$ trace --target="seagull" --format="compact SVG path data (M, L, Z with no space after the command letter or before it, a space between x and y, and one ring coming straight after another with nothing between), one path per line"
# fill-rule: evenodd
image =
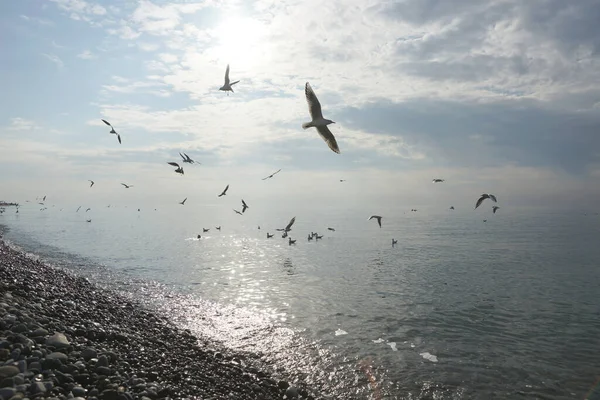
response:
M229 184L228 184L220 195L218 195L218 197L222 197L222 196L226 195L226 193L229 187Z
M94 181L92 180L88 180L90 183L91 181L90 188L94 185Z
M296 242L296 240L292 240L290 236L289 241L289 245L295 244Z
M234 82L230 83L229 73L230 69L229 64L228 64L226 69L224 81L224 85L218 90L225 91L229 91L234 92L232 86L237 83L239 82L239 80Z
M397 244L397 240L393 239L392 240L392 247L396 246L394 245Z
M177 167L177 170L176 168L175 172L183 175L184 173L184 171L182 167L180 167L178 163L174 162L168 162L168 164L172 166Z
M91 219L87 219L86 222L90 223L91 221Z
M122 183L120 184L122 185L127 189L131 187L133 187L133 185L129 185Z
M82 206L79 206L76 211L77 213L79 210Z
M214 228L220 231L221 230L221 226L217 226L219 227L216 227Z
M103 119L101 120L107 125L111 127L111 131L108 133L115 134L116 134L119 142L121 145L121 138L119 134L115 131L113 126L107 121Z
M494 202L497 202L497 200L495 196L491 194L487 194L483 193L477 201L475 207L475 209L479 207L484 200L489 198L490 199Z
M201 237L201 236L199 233L197 236L197 239L200 239Z
M326 228L331 231L335 232L335 229L330 227Z
M275 235L273 234L269 234L267 231L267 239L270 238L271 238Z
M242 200L242 207L243 205L242 213L244 213L245 212L247 208L249 208L243 199Z
M340 152L336 139L327 126L336 122L326 119L324 119L322 113L321 106L314 92L307 81L305 88L305 93L308 104L310 116L311 116L311 122L303 123L301 128L306 129L311 127L315 127L320 135L332 151L339 154Z
M42 200L42 201L46 201L45 200L47 196L45 195Z
M286 233L290 231L292 226L295 222L295 217L293 217L285 228L284 230Z
M241 212L237 210L233 209L237 214L242 215L243 215L242 212Z
M182 158L184 163L188 163L192 164L196 163L200 164L192 159L185 153L182 154L180 151L179 154Z
M324 238L323 237L323 235L316 235L315 238L317 240Z
M275 177L273 176L275 175L281 171L281 169L279 169L279 170L264 178L261 180L265 180L267 179Z
M432 183L440 183L446 181L443 179L436 178L432 180Z
M344 182L347 180L344 179L340 179L340 182Z
M487 219L484 219L483 222L487 222Z
M496 212L500 207L496 206L493 206L492 208L493 210L494 215Z
M377 219L377 221L381 229L381 221L382 217L381 216L373 215L369 218L369 220L373 219Z
M88 208L84 211L87 212L91 210L91 208Z
M307 239L309 240L307 241L311 241L313 238L311 234L308 234Z
M179 204L184 205L185 205L185 203L187 199L187 196L183 201L179 202Z
M203 233L205 233L209 231L211 229L209 228L203 228Z
M455 209L454 206L450 206L450 210L454 210Z

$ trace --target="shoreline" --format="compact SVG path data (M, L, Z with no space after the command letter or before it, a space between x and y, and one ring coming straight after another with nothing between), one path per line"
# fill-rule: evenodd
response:
M0 235L0 398L4 400L27 397L64 399L73 398L118 400L141 399L283 399L315 399L314 393L301 386L289 386L288 382L275 380L271 373L248 365L243 356L177 327L166 318L138 303L116 293L93 284L87 279L38 260L8 246Z

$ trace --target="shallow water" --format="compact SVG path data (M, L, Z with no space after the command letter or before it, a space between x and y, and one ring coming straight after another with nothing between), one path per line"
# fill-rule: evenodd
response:
M87 213L74 207L58 206L40 212L38 206L25 204L17 215L10 207L0 218L0 223L9 227L6 237L17 245L58 262L66 262L108 284L146 300L170 313L178 323L222 342L231 348L260 354L266 361L294 372L295 377L333 394L335 398L461 399L490 398L600 399L594 385L600 375L600 246L600 216L569 213L500 210L495 216L486 210L431 210L421 208L415 213L399 210L384 218L382 228L354 210L322 209L295 214L297 220L290 235L298 242L291 247L274 229L284 227L294 214L282 209L270 210L268 219L259 221L252 213L241 216L215 208L205 214L186 206L140 209L98 206ZM308 241L305 236L313 230L325 235L321 241ZM273 239L266 239L266 232L277 233ZM398 238L398 245L391 247L391 238Z

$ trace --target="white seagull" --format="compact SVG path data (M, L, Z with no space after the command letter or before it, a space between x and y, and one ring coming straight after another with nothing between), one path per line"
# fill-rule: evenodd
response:
M234 92L232 86L240 81L230 82L229 74L230 68L228 63L225 74L224 84L219 90L228 92L229 91Z
M107 125L111 127L111 131L108 133L115 134L116 134L119 142L121 145L121 138L119 134L115 131L113 126L107 121L103 119L101 120Z
M328 119L324 119L322 113L321 106L314 92L307 81L305 87L305 93L309 109L309 112L312 120L309 122L301 124L303 129L307 129L311 127L315 127L320 135L332 151L339 154L340 152L338 145L334 136L329 129L327 125L336 123Z

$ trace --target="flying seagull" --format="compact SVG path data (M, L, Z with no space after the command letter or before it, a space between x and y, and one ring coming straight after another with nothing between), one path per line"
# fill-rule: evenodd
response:
M185 203L187 199L187 196L183 201L179 202L179 204L184 205L185 205Z
M94 185L94 181L92 180L88 180L90 183L91 181L90 188Z
M243 205L242 213L244 213L247 208L249 208L243 199L242 200L242 207Z
M237 214L242 215L243 215L242 212L241 212L237 210L233 209Z
M496 212L500 207L496 206L493 206L492 208L493 210L494 215Z
M221 230L221 226L217 226L219 227L216 227L214 228L220 231Z
M240 81L230 82L229 74L230 68L228 63L225 74L224 84L219 90L228 92L229 91L234 92L232 86Z
M271 238L275 235L273 234L269 234L267 231L267 238Z
M222 196L226 195L227 190L228 192L229 185L230 184L228 184L220 195L218 195L218 197L222 197Z
M347 180L344 179L340 179L340 182L344 182Z
M45 201L47 196L45 195L42 200L43 201Z
M450 206L450 210L454 210L455 209L454 206Z
M209 232L210 228L203 228L203 233Z
M180 151L179 153L182 158L184 163L188 163L192 164L196 163L200 164L192 159L185 153L182 154Z
M487 194L483 193L477 201L475 207L475 209L479 207L484 200L489 198L490 199L494 202L497 202L497 200L495 196L491 194Z
M168 162L168 164L177 168L175 171L175 172L183 175L184 174L184 170L183 169L178 163L174 162Z
M440 183L446 181L443 179L436 178L432 180L432 183Z
M82 206L79 206L76 211L77 213L81 207Z
M265 180L267 179L275 177L273 176L275 175L281 171L281 169L279 169L279 170L264 178L261 180Z
M91 219L87 219L86 222L90 223L91 221Z
M129 185L122 183L120 184L122 185L126 188L129 189L127 188L133 187L133 185Z
M291 230L292 225L295 223L295 217L293 217L288 224L284 230L286 232L292 231Z
M107 121L103 119L101 120L107 125L111 127L111 131L108 133L115 134L116 134L119 142L121 145L121 138L119 134L115 131L113 126Z
M381 229L381 221L382 217L381 216L373 215L369 218L369 220L373 219L377 219L377 221Z
M305 93L311 118L311 122L303 123L301 128L306 129L311 127L315 127L322 138L327 144L332 151L339 154L340 152L336 139L327 126L336 122L326 119L324 119L322 113L321 106L314 92L307 81L305 88Z
M335 233L335 229L330 227L326 228L331 231L334 231Z

